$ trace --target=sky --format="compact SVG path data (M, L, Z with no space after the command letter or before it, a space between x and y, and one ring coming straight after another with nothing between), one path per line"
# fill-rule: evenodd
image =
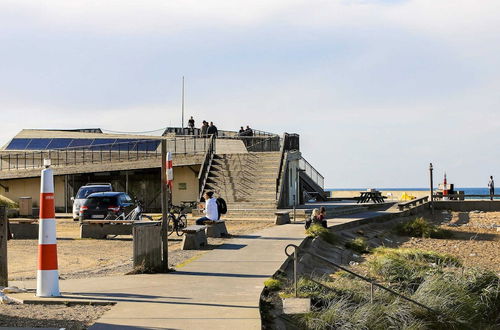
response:
M0 144L4 144L23 128L71 128L98 127L115 131L137 132L181 125L181 79L185 76L185 114L194 116L197 126L203 119L213 121L219 129L236 130L242 125L277 133L299 133L302 154L325 178L327 188L427 187L429 162L434 164L435 181L440 181L444 173L456 187L486 187L489 175L500 175L500 153L497 144L500 133L500 0L467 1L461 0L265 0L240 1L204 0L109 0L105 1L51 0L43 1L1 0L0 9Z

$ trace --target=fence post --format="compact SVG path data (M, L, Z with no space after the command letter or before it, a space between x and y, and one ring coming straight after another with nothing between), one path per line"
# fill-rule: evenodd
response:
M8 228L8 220L6 214L6 206L0 206L0 286L7 287L8 285L8 273L7 252Z
M163 139L161 143L161 195L162 217L161 231L162 245L162 269L164 272L168 272L168 226L167 218L168 206L169 203L168 198L167 188L166 167L166 157L167 151L166 140Z

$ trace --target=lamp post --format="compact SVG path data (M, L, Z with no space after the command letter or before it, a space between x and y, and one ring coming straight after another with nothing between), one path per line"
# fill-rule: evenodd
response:
M429 167L430 183L430 201L431 213L435 212L434 211L433 204L433 166L431 162Z

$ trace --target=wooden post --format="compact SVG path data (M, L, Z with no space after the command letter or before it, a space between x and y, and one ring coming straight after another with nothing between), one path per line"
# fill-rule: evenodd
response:
M169 202L168 199L167 187L166 168L166 140L162 138L161 145L161 195L162 217L162 226L161 230L162 248L162 271L167 272L169 271L168 264L168 225L167 221L168 207Z
M433 194L433 166L431 162L429 167L430 179L430 203L431 213L434 214L434 210L433 199L434 201Z
M6 206L0 206L0 286L7 287L8 285L7 251L8 229L8 220L6 214Z

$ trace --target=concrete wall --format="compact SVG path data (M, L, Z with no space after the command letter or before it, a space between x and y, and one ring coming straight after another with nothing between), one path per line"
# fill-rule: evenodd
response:
M402 195L406 192L409 195L415 196L417 198L425 197L430 195L429 191L414 191L410 190L406 191L401 191L385 190L381 189L378 191L381 191L383 196L388 196L389 192L391 195L393 200L399 200ZM367 191L365 190L358 190L356 191L330 191L331 197L338 198L348 198L359 197L361 191ZM391 198L388 199L391 200Z
M463 201L434 201L434 209L439 210L448 210L455 211L468 212L477 210L482 211L500 211L500 201L496 200L492 201L486 200L467 200Z

